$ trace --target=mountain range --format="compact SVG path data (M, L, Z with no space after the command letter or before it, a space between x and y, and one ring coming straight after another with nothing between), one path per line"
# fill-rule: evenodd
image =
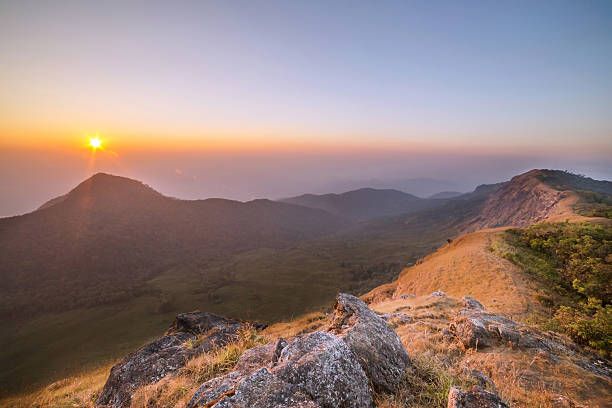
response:
M336 194L332 193L320 195L306 194L281 200L287 203L324 210L330 213L355 220L365 220L387 216L411 213L428 208L432 208L442 205L445 201L420 198L398 190L384 189L363 188L357 190Z
M65 310L73 307L93 305L129 297L141 282L152 277L165 265L249 250L258 247L285 247L293 242L327 234L345 226L343 220L324 211L266 200L257 200L245 203L221 199L185 201L166 197L140 182L106 174L96 174L62 197L52 200L30 214L0 220L0 251L3 255L0 261L0 291L2 295L1 315L36 313L41 310ZM70 297L65 296L66 291L72 293Z
M498 184L480 186L470 193L457 195L450 192L426 200L397 190L367 188L338 194L306 195L276 201L262 200L243 202L222 199L184 200L166 197L141 182L107 174L96 174L66 194L48 202L30 214L0 219L0 320L5 329L0 336L0 380L7 392L24 389L125 354L142 342L161 333L169 318L180 312L197 308L237 318L277 321L319 308L341 291L363 294L396 278L405 265L414 263L464 232L499 226L525 226L545 219L570 217L575 207L594 208L612 195L612 184L560 171L534 170Z

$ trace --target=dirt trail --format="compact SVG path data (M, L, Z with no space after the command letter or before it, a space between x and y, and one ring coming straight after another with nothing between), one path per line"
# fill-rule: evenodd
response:
M396 317L390 321L411 356L421 359L434 356L442 361L450 361L450 371L458 376L476 370L493 381L498 392L514 407L521 408L544 407L609 407L610 398L609 393L611 382L609 377L597 374L585 368L589 363L589 359L576 353L549 352L536 348L514 347L508 344L478 349L466 349L452 340L445 337L445 332L457 317L463 307L463 302L448 296L423 295L415 297L381 300L369 306L381 314L390 314L404 318Z
M404 269L396 281L377 288L364 297L372 299L398 298L402 295L414 295L421 296L440 290L456 298L471 296L479 300L490 310L519 318L524 317L542 308L536 299L537 287L517 266L493 252L491 248L503 240L503 232L510 227L500 227L480 230L463 235L424 258L415 265ZM549 209L544 222L579 222L597 219L581 216L574 213L573 208L579 198L576 194L568 191L563 193L563 197Z
M462 236L424 259L421 263L406 269L402 272L397 282L393 297L409 294L424 295L440 290L454 297L471 296L480 300L488 309L512 315L525 315L537 306L534 301L534 289L529 286L528 281L515 265L493 253L490 248L495 241L501 239L502 228L482 230Z

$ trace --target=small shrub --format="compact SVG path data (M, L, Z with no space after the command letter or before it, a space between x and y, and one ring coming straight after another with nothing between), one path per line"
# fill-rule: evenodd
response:
M561 306L555 313L552 320L552 328L558 327L558 331L565 332L579 343L587 345L600 351L602 355L608 356L612 347L612 306L608 305L603 307L599 301L593 301L598 304L592 306L593 312L580 310L583 308L574 308L567 306Z
M508 252L507 258L524 269L529 274L537 278L542 284L544 293L537 295L542 304L552 309L551 319L543 324L545 328L567 334L576 342L594 348L603 356L608 357L612 350L612 269L612 226L589 223L567 223L547 223L538 224L527 228L510 230L507 234L507 242L513 246L514 250Z
M231 371L242 354L250 348L267 343L267 339L250 326L245 326L238 332L235 341L193 358L181 369L174 375L167 377L155 384L142 387L135 392L132 401L131 407L169 407L183 407L196 390L202 383ZM197 347L202 341L203 337L201 336L189 342L184 343L190 347Z
M376 406L379 408L390 408L419 407L444 408L447 406L448 394L451 387L458 384L466 385L467 382L453 375L451 370L436 358L430 355L421 354L412 356L412 367L406 372L398 391L392 395L381 395L376 398Z
M260 335L255 329L250 326L246 326L238 332L237 339L223 347L218 348L210 352L194 358L181 370L181 374L189 376L196 382L201 383L225 373L233 368L244 351L267 342L266 338Z

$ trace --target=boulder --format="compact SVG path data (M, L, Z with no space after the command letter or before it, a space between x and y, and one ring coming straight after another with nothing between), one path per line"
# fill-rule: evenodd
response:
M447 408L508 408L508 405L496 394L485 390L475 385L470 391L464 391L457 387L452 387L449 392Z
M380 315L380 317L390 324L395 327L412 323L414 318L404 313L398 312L393 313L389 313Z
M338 294L335 309L330 326L330 331L344 340L351 350L356 356L376 392L381 393L395 393L407 369L411 364L409 357L398 336L383 319L370 310L365 303L355 296L344 294Z
M277 376L286 382L297 385L322 407L369 407L373 405L367 377L357 357L350 349L346 343L336 336L326 332L315 332L295 339L284 348L280 354L277 365L273 369Z
M233 397L216 405L217 408L228 407L255 408L319 408L322 407L316 403L305 393L299 387L283 381L263 367L246 378L239 384Z
M554 352L563 354L574 353L572 346L553 333L543 333L503 316L487 312L472 302L466 302L466 308L462 309L459 314L449 326L449 331L467 348L483 348L501 345L509 345L513 347L524 349L532 349L545 352Z
M190 401L187 407L242 408L254 407L261 408L283 407L324 408L340 407L353 408L365 408L374 406L368 383L368 379L355 356L344 342L332 334L320 331L294 338L291 342L279 341L273 346L260 346L242 355L237 364L236 370L222 377L210 380L201 386Z
M457 318L450 324L449 329L466 348L481 348L488 347L503 343L509 343L513 346L518 346L521 340L521 334L519 325L515 322L505 317L485 312L483 309L476 307L471 307L462 310Z
M213 347L222 346L234 340L239 329L243 326L242 322L208 313L192 312L178 315L173 323L164 336L146 345L127 356L120 362L113 367L96 404L103 407L122 408L130 405L132 393L141 386L154 383L182 367L194 356L210 351Z
M466 296L462 299L465 310L466 309L484 310L484 306L477 300L471 297L467 296Z
M328 330L300 335L288 340L280 338L277 342L249 350L240 357L233 371L225 375L202 384L189 403L188 408L202 407L217 408L245 408L249 407L266 408L278 407L331 408L364 408L373 407L373 391L391 393L396 390L410 364L408 356L398 336L387 324L385 320L369 309L363 301L351 295L339 294Z

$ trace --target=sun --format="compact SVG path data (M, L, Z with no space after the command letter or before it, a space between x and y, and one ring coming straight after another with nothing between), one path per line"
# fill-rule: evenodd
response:
M89 146L94 150L100 149L102 146L102 142L100 138L96 136L97 137L90 137L89 140Z

